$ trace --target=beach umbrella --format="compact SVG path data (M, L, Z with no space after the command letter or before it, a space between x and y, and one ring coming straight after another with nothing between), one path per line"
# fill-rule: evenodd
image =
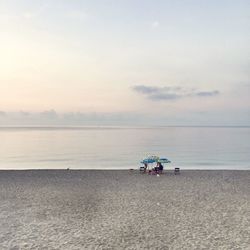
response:
M166 158L159 158L157 161L157 162L162 163L171 163L171 161Z
M159 159L159 157L154 155L152 156L150 156L142 160L141 163L146 164L154 163L158 161Z
M157 163L157 162L159 159L159 157L154 155L152 156L150 156L146 158L141 161L142 164L148 164L146 165L150 164ZM148 169L153 168L152 165L150 168L148 165Z
M144 159L140 162L143 164L148 164L157 162L153 159L145 158L147 159Z

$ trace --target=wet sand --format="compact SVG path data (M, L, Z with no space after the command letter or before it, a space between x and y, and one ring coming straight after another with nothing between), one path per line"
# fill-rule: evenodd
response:
M249 249L250 243L250 171L182 171L180 175L175 175L171 172L167 172L159 177L142 174L136 171L42 170L32 170L28 171L0 171L0 249L134 249Z

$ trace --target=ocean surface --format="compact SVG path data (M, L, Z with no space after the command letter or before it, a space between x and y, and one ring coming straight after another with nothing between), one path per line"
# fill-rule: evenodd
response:
M24 127L22 128L0 128L0 169L63 169L67 168L74 169L135 169L139 167L142 159L150 155L157 155L161 157L165 157L171 160L171 164L166 164L165 169L170 168L179 167L183 169L246 169L250 170L250 127L155 127L145 128L111 127L51 127L44 128L40 127Z

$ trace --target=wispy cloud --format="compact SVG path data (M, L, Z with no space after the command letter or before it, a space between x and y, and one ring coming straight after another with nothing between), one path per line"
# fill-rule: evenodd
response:
M50 110L48 111L44 111L40 113L40 115L42 118L49 119L54 119L58 118L58 115L56 111L54 110Z
M208 91L203 91L191 88L191 89L178 86L171 87L167 86L161 87L149 86L141 85L137 85L132 87L133 90L139 94L146 96L147 98L155 101L170 100L174 100L189 97L210 97L218 95L220 93L218 90Z
M67 112L59 113L53 109L51 110L47 110L40 112L30 112L24 111L10 112L0 111L0 126L21 126L36 125L34 126L67 125L77 126L84 125L115 125L124 124L139 123L147 120L143 114L130 112L112 112L108 113L94 112Z
M155 93L159 91L159 88L158 87L154 87L141 85L136 85L138 86L134 86L133 88L136 92L144 94L151 94Z
M219 91L215 90L213 91L205 91L197 92L196 95L199 96L214 96L219 94Z
M5 116L6 114L6 112L2 111L0 111L0 116Z

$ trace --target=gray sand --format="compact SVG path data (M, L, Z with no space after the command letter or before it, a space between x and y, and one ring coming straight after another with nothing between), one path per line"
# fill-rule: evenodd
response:
M159 177L141 174L136 171L86 171L42 170L40 171L0 171L0 249L134 249L250 249L250 171L183 171L176 177L171 171Z

